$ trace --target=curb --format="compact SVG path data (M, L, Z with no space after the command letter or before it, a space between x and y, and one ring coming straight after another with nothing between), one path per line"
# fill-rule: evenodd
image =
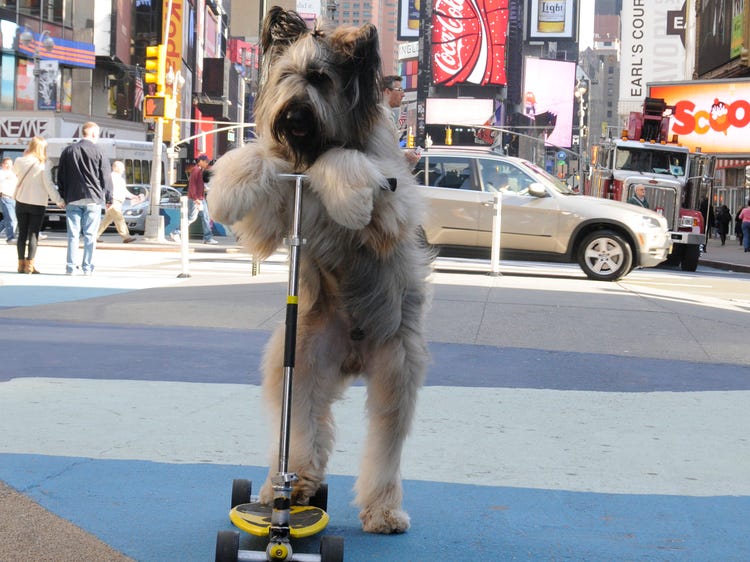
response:
M120 242L107 242L97 243L96 247L99 249L114 250L132 250L162 252L181 252L181 243L169 243L153 241L140 240L127 244ZM189 253L220 253L237 254L245 252L239 245L206 245L201 242L189 243ZM67 241L56 239L39 240L39 246L67 247Z
M699 266L701 265L721 270L735 272L750 273L750 266L748 265L719 261L715 261L710 259L705 259L701 258L699 261Z

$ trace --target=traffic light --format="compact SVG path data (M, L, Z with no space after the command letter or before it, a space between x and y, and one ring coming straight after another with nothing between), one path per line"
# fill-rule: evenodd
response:
M153 119L158 118L170 121L176 119L176 104L172 96L163 94L145 96L143 110L143 116L147 119Z
M167 115L167 98L163 95L149 95L145 97L143 114L145 118L165 118Z
M145 76L146 83L155 84L157 92L163 91L165 86L166 64L166 44L159 44L161 45L149 46L146 47Z

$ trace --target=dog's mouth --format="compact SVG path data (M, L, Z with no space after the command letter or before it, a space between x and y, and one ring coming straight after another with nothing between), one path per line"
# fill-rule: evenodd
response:
M287 145L293 154L297 166L313 163L321 151L321 144L319 126L313 109L304 103L291 104L281 111L274 125L274 135L278 141Z
M279 128L288 136L299 138L310 136L315 134L315 121L313 113L307 106L293 106L284 111L279 123Z

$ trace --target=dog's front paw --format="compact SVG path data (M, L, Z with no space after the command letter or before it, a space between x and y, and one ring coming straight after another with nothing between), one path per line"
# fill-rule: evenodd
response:
M307 171L312 189L319 197L331 219L343 227L353 230L361 230L371 222L374 202L374 195L378 190L387 185L387 181L363 152L350 149L337 148L326 151Z
M207 198L212 218L224 224L234 224L242 219L255 208L265 221L277 218L268 211L279 207L278 175L289 171L289 165L274 156L268 148L258 142L252 142L226 153L215 164L211 178L211 189L208 193Z
M265 482L260 491L258 498L260 503L268 505L272 504L274 496L274 490L270 478L265 481Z
M371 533L388 534L393 534L404 533L410 526L410 517L405 511L398 509L393 509L376 506L370 506L365 508L360 512L359 517L362 523L362 527L363 531Z

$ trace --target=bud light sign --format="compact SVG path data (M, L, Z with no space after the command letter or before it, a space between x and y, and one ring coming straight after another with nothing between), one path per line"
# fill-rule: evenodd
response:
M508 0L435 0L432 19L432 58L433 80L435 84L447 86L464 83L480 85L506 85L505 54L508 20Z

